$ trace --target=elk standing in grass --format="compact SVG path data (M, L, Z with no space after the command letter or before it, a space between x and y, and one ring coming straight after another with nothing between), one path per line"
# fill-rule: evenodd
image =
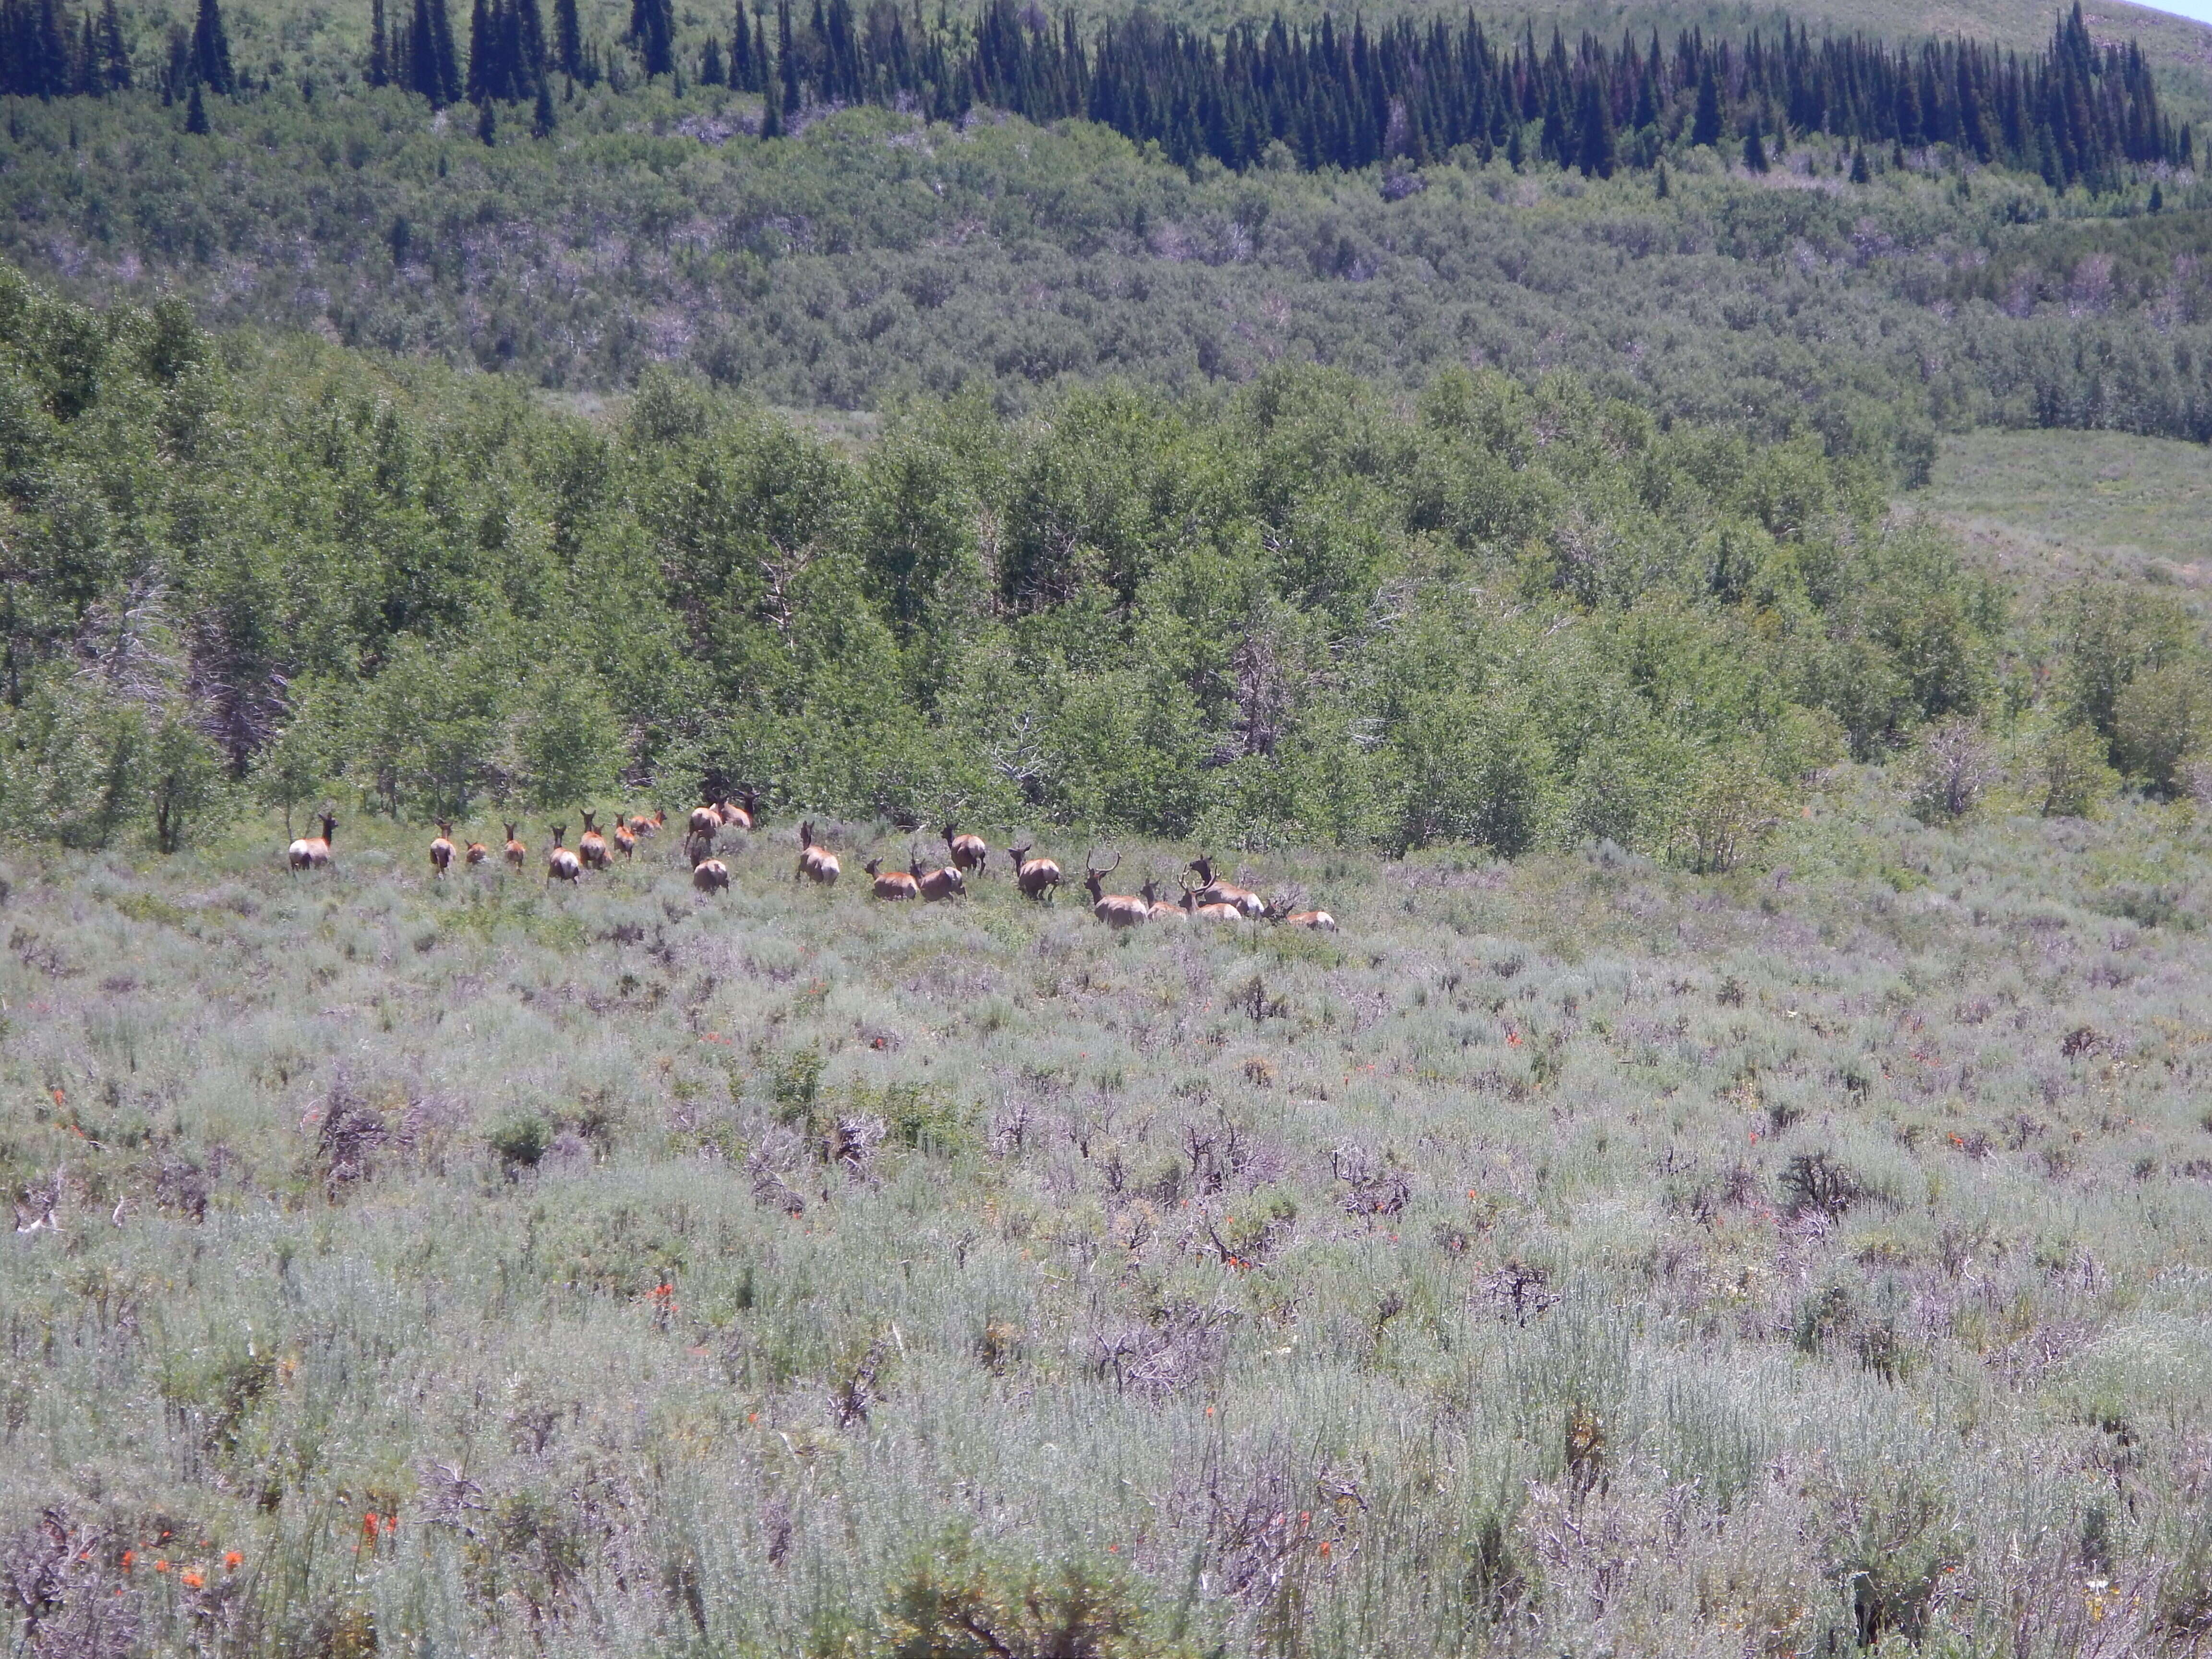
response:
M1014 866L1018 886L1024 897L1041 902L1049 899L1062 879L1060 867L1050 859L1029 859L1034 842L1018 847L1009 847L1006 852Z
M485 863L489 856L489 849L484 843L471 841L467 844L465 855L465 862L470 867Z
M615 848L627 860L634 857L638 837L629 821L618 814L614 825L612 840Z
M688 821L688 836L693 840L704 836L710 845L714 834L723 825L723 820L718 809L710 800L691 810Z
M292 871L323 869L329 865L331 854L331 843L337 819L331 813L318 814L321 836L295 839L288 847L288 866Z
M1152 904L1146 899L1137 896L1105 894L1103 890L1103 877L1118 868L1121 855L1117 853L1114 863L1102 869L1093 867L1087 856L1085 885L1092 901L1093 915L1113 928L1121 929L1141 924L1152 919Z
M719 805L718 815L723 826L750 831L757 826L760 811L758 791L748 788L740 792L734 801L726 799Z
M692 884L696 891L706 894L726 891L730 884L730 873L723 861L709 857L702 857L695 860L692 874Z
M439 835L429 844L428 854L434 877L441 878L447 874L455 851L452 838L453 830L451 822L441 820L438 822Z
M873 896L879 900L896 901L917 898L921 894L921 883L910 868L906 872L884 872L880 870L880 859L872 859L863 866L873 883ZM910 852L909 866L915 862Z
M816 842L813 822L808 821L800 825L801 848L793 880L804 878L823 886L835 885L841 872L841 866L836 855Z
M584 827L577 852L584 866L593 870L605 871L610 868L611 857L606 839L594 823L595 813L586 811L582 815Z
M567 826L562 824L551 827L550 830L553 843L548 855L546 880L560 879L573 885L580 881L583 866L576 853L562 845Z
M506 864L519 874L524 869L528 850L526 844L518 837L519 824L508 821L503 824L505 835L503 854Z
M1187 866L1200 874L1201 885L1197 891L1197 902L1200 904L1224 903L1233 905L1245 916L1256 920L1266 915L1266 902L1258 893L1214 878L1210 856L1200 855Z
M971 871L980 877L986 872L988 848L983 838L971 834L958 834L956 824L948 821L942 830L952 866L963 874Z

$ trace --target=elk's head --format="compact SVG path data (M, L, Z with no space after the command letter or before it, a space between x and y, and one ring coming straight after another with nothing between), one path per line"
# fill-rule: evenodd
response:
M1103 877L1118 868L1121 854L1117 852L1113 864L1103 868L1094 867L1090 856L1086 854L1085 884L1094 902L1100 902L1103 897L1102 884Z

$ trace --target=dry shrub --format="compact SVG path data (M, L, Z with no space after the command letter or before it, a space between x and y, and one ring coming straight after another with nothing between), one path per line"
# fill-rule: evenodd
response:
M1909 776L1911 807L1915 816L1929 823L1957 822L1971 814L2001 774L1996 755L1978 720L1956 716L1929 729L1917 748Z
M67 1659L121 1659L136 1649L138 1635L137 1599L121 1593L109 1530L76 1520L64 1505L46 1508L36 1520L0 1542L0 1599L17 1624L16 1651Z

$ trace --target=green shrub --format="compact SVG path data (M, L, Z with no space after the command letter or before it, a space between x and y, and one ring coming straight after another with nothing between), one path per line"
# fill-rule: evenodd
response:
M988 1553L967 1533L956 1531L917 1556L904 1578L894 1587L880 1617L872 1650L878 1659L1170 1659L1188 1650L1160 1632L1152 1598L1125 1574L1073 1556L1049 1562L1028 1547Z

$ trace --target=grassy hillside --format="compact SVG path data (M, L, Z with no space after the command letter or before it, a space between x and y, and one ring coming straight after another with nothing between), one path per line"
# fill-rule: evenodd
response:
M1955 526L1972 545L1985 550L2008 572L2039 584L2057 584L2090 574L2144 574L2195 592L2212 580L2212 477L2202 447L2105 433L1980 431L1944 440L1928 488L1914 502Z
M21 1228L1 1259L3 1534L33 1650L229 1651L907 1653L1040 1652L1055 1626L1115 1654L1953 1651L2188 1652L2209 1607L2198 1449L2212 1425L2203 1256L2212 1242L2201 1009L2207 840L2187 809L2124 808L2105 823L1997 817L1960 832L1919 828L1880 777L1845 770L1738 876L1698 879L1615 856L1493 863L1288 854L1240 861L1238 876L1326 903L1340 934L1167 923L1117 938L1073 903L1025 905L996 872L957 905L880 906L854 876L872 847L902 862L905 836L835 825L848 875L832 892L793 886L785 826L738 850L729 895L695 898L665 842L573 893L493 872L429 879L422 836L343 819L330 872L289 877L268 819L178 859L16 854L7 901L0 1155ZM1117 884L1171 871L1190 849L1127 842Z

